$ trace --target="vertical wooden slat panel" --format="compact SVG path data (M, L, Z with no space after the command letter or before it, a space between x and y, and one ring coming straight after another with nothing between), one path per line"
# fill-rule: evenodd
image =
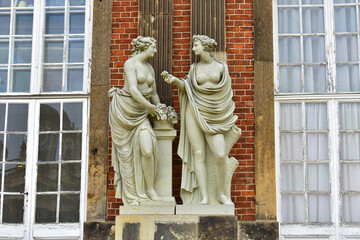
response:
M192 35L197 34L206 35L216 40L218 44L217 49L216 47L215 52L225 52L226 47L225 38L225 0L215 0L217 1L209 0L192 0L191 5L191 32ZM192 53L191 57L191 61L194 62L198 61L198 58Z
M163 70L171 71L172 67L172 52L173 30L173 0L139 0L139 21L138 34L144 36L149 36L154 37L157 41L157 52L152 60L150 58L149 63L154 67L157 89L161 102L167 105L172 105L172 86L163 81L160 75Z

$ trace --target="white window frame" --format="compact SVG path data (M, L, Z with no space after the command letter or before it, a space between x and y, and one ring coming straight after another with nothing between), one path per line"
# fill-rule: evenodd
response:
M340 93L336 93L336 67L334 10L332 0L324 0L324 5L325 51L327 62L327 73L326 77L327 89L328 93L283 93L279 94L279 69L278 64L279 60L278 25L278 15L277 0L273 0L273 28L274 58L274 74L275 128L276 173L276 185L277 213L279 224L279 239L329 239L331 240L360 239L360 223L342 223L341 218L342 206L340 188L339 138L339 124L338 115L339 103L346 102L360 102L360 92ZM301 103L303 102L308 103L327 103L328 124L329 132L328 138L329 144L329 153L330 161L329 166L330 192L331 224L327 223L282 223L281 208L281 194L280 189L281 185L280 164L280 103ZM302 71L302 80L305 74Z

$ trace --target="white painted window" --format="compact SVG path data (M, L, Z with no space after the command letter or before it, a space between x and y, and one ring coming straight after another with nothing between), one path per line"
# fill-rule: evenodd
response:
M280 223L280 239L360 239L360 88L359 65L360 1L356 0L273 0L274 12L275 100L277 179L278 218Z
M0 204L0 239L81 239L86 213L86 188L88 132L91 37L92 1L76 0L0 0Z

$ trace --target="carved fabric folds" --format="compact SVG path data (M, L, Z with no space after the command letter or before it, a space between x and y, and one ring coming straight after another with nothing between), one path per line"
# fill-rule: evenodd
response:
M199 86L196 80L196 64L191 66L190 71L186 78L184 80L185 90L179 92L180 100L180 115L182 116L179 145L178 150L178 155L183 159L182 169L181 192L181 197L184 204L198 204L201 200L201 194L198 188L198 184L195 173L195 165L193 152L187 134L187 127L184 118L187 107L190 107L193 114L203 132L207 134L212 134L225 133L232 129L237 119L237 116L233 114L235 108L235 104L232 100L233 93L231 87L231 80L228 71L227 64L220 62L224 67L223 76L219 83L210 87ZM206 157L212 154L211 152L206 152Z
M111 127L112 145L112 165L115 171L114 184L116 188L116 198L122 198L124 205L151 200L146 194L146 186L141 161L141 154L139 138L141 130L147 130L151 135L152 140L154 168L155 172L152 176L156 177L158 162L158 150L155 135L148 118L148 111L145 107L134 100L127 90L112 87L109 91L109 97L112 98L109 111L109 122ZM140 92L148 100L151 98L152 88ZM147 168L145 171L149 171Z

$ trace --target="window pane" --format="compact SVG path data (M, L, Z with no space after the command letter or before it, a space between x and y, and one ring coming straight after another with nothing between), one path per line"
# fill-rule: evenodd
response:
M45 41L44 58L44 62L47 63L62 63L63 61L63 41Z
M304 197L301 195L283 195L281 196L282 210L282 222L304 222L305 218L305 210Z
M59 134L40 134L39 137L39 144L38 157L38 161L58 161L59 159Z
M347 160L349 161L354 160L360 160L360 133L340 133L340 160Z
M29 92L30 88L30 83L31 71L30 67L26 68L15 68L13 69L12 88L11 92Z
M302 12L303 18L302 17L303 23L303 33L324 33L324 11L322 7L314 7L308 8L304 7L306 8L302 8ZM311 0L312 3L315 4L315 0Z
M320 92L326 92L326 66L320 65L315 65L311 66L305 66L304 69L304 91L307 92L313 93Z
M10 7L11 5L11 0L4 0L0 1L0 7Z
M6 161L11 162L15 162L13 161L20 162L25 162L26 160L26 155L27 139L26 135L22 134L9 134L7 135L6 148L7 153L6 156Z
M39 164L38 166L37 187L37 192L56 191L58 190L58 164Z
M279 8L278 11L278 15L279 21L278 19L279 29L279 34L289 33L300 33L299 8Z
M7 192L16 192L20 193L24 192L25 184L25 175L26 169L25 165L11 164L5 164L5 172L4 187L4 191Z
M24 14L25 13L20 14L18 13L16 14L15 25L15 34L18 35L32 35L33 21L33 15L32 13L28 13Z
M346 222L360 222L360 194L355 195L345 194L343 196L343 221Z
M0 17L0 23L1 21L0 28L0 35L9 35L10 31L10 14L1 14ZM1 7L1 2L0 5Z
M82 145L81 133L65 133L63 134L62 145L62 160L79 160L81 159L81 155Z
M4 131L5 127L4 129L5 120L5 116L6 104L0 104L0 131Z
M327 104L325 103L320 104L318 103L309 103L307 104L306 105L306 129L311 130L326 130L328 129L327 108Z
M312 194L308 196L309 200L309 222L329 222L331 221L330 216L330 197L327 195L316 195Z
M82 103L64 103L64 105L63 110L64 108L63 117L63 129L66 130L81 130L82 128Z
M279 37L279 62L282 63L299 63L301 62L300 57L300 38L298 37Z
M278 0L278 5L297 5L299 4L299 0Z
M302 4L306 5L317 4L323 4L323 0L302 0Z
M80 198L79 194L62 194L60 197L60 214L59 221L60 223L64 223L79 222L79 204Z
M360 120L359 122L360 116L360 103L340 103L339 106L339 115L340 129L343 130L360 130Z
M5 68L0 68L0 92L6 92L7 90L7 76L8 70Z
M280 157L281 161L302 161L303 159L303 148L302 135L300 134L290 133L288 134L282 133L280 137L280 143L281 147L280 152Z
M64 34L64 13L46 13L46 19L45 30L45 34Z
M281 66L279 67L280 73L279 86L279 90L281 93L302 92L301 71L301 66Z
M36 209L35 222L38 223L55 223L56 221L56 216L57 196L55 195L37 195L36 198Z
M43 85L43 91L62 91L62 69L46 69L44 70Z
M356 7L354 6L336 6L334 7L335 19L335 30L337 33L344 32L357 32L357 28L356 19L357 19L356 14Z
M304 189L304 178L303 165L299 164L281 164L281 191L287 191L285 192L294 191L303 191Z
M66 164L62 164L61 167L61 191L80 191L81 170L81 164L79 163L70 163Z
M326 61L325 54L325 38L322 36L312 36L308 37L304 36L304 61L307 63L319 63L324 62Z
M336 67L337 83L337 92L339 92L360 91L359 68L358 64L354 65L351 64L341 65L338 64Z
M8 108L8 119L7 130L10 131L27 131L28 110L28 105L26 104L9 104Z
M69 33L72 34L80 34L85 32L85 13L70 13L70 26Z
M357 36L355 35L347 35L343 36L336 36L336 62L354 62L358 61L358 47Z
M82 91L83 89L83 69L81 68L70 68L68 69L67 84L67 91Z
M281 104L280 113L280 130L301 130L302 128L302 115L301 104Z
M83 62L84 60L84 41L69 41L69 51L68 62L72 63L77 62Z
M24 205L24 196L22 195L4 195L3 216L3 222L6 223L23 223Z
M29 41L16 41L14 45L14 56L13 63L31 63L32 47L32 43Z
M85 4L85 0L69 0L70 2L70 6L84 6Z
M46 6L64 6L65 4L65 0L46 0Z
M9 42L7 41L0 41L0 64L8 64L9 47Z
M357 164L353 163L347 164L349 163L345 163L341 164L341 176L340 174L341 182L341 187L342 191L360 191L360 164L356 163Z
M334 0L335 5L336 4L341 3L356 3L356 0Z
M323 134L311 133L313 134L308 133L307 136L307 159L310 161L314 161L329 160L328 138L328 134Z
M330 191L329 166L328 164L308 164L307 174L308 180L308 190L313 191Z
M60 104L58 103L52 103L47 104L41 104L40 107L40 131L56 131L60 130Z

